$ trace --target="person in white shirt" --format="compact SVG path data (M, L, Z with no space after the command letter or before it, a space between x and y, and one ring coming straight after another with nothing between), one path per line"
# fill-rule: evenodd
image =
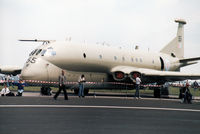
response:
M78 94L80 99L81 96L84 97L84 84L86 81L85 80L85 76L82 74L78 80L79 86L79 94Z
M13 94L9 89L5 83L3 90L2 88L1 92L1 96L14 96L14 92Z
M135 95L136 99L141 98L139 92L141 80L139 77L139 74L137 74L136 78L135 82L136 80L136 90Z

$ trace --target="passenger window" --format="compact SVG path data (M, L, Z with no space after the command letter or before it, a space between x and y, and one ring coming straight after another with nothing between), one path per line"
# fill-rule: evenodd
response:
M140 62L142 62L142 58L140 58Z
M99 55L99 58L102 59L102 55Z
M136 62L138 62L138 59L136 57Z
M131 61L134 62L134 60L135 59L131 58Z
M117 60L117 58L118 57L114 56L114 60Z
M125 57L122 57L122 60L125 61Z

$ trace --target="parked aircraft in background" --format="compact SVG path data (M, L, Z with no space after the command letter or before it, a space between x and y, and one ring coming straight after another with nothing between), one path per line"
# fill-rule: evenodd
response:
M4 74L15 75L16 75L21 73L21 69L23 68L16 66L7 66L9 65L5 66L0 65L0 73Z
M140 75L144 84L147 83L152 83L163 84L166 82L179 81L187 79L200 79L200 74L194 74L184 73L180 72L180 68L189 65L197 63L196 61L200 59L200 57L192 58L184 58L184 24L187 23L183 20L175 20L178 24L178 29L176 37L169 43L158 53L150 52L146 52L138 50L132 50L110 46L91 44L93 45L85 44L74 44L70 42L66 42L62 43L53 41L45 40L20 40L23 41L42 41L44 45L42 45L37 48L31 53L29 58L22 69L21 76L24 80L34 80L57 81L59 75L62 69L66 70L67 78L69 82L77 82L78 77L83 73L86 77L87 82L103 82L108 84L96 84L91 88L114 88L112 84L108 85L113 82L132 83L132 80L135 79L136 74ZM73 85L69 84L69 88ZM155 90L156 92L160 92L159 90ZM85 88L90 88L88 83L89 86Z

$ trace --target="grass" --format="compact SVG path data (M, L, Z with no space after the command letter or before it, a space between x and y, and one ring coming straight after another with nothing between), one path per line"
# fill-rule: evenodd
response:
M125 93L134 94L135 92L135 90L127 90L121 89L123 90L118 90L112 89L114 90L108 89L109 90L105 89L90 89L91 94L92 93L96 92L96 93L100 92L104 92L104 93L108 92L115 93ZM179 87L169 87L169 94L172 95L179 95ZM28 91L40 91L40 88L42 87L36 86L28 86L23 88L25 89L23 90ZM196 91L196 93L193 88L190 88L190 90L193 96L200 96L200 89L199 87ZM153 90L149 90L149 88L147 88L139 91L141 92L139 93L144 94L153 94ZM12 91L17 91L17 87L15 85L14 88L10 87L9 89ZM56 87L51 87L52 91L55 92L59 89ZM4 86L0 86L0 89L4 88L2 87ZM68 92L70 90L69 88Z

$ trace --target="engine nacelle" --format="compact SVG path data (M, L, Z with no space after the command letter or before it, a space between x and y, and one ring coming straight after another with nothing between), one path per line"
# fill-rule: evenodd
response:
M138 75L141 77L141 73L139 72L131 72L129 75L129 76L131 80L135 80Z
M114 80L118 81L122 81L126 79L126 74L125 73L120 71L117 71L113 73L113 76Z

